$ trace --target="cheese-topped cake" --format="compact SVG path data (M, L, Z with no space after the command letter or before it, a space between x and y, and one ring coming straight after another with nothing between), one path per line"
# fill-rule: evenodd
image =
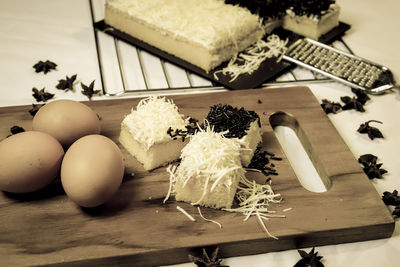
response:
M173 175L175 198L178 201L190 202L194 205L198 205L215 208L230 208L232 204L239 182L245 176L245 171L241 165L240 156L241 147L239 143L232 139L224 137L222 133L216 133L209 126L204 129L200 129L197 133L191 136L188 144L182 149L181 160L179 165Z
M239 5L248 9L254 14L260 16L263 20L263 24L264 30L268 33L281 26L286 29L298 34L317 40L322 35L339 25L339 14L340 10L339 6L335 4L335 0L225 0L226 4Z
M133 109L124 119L121 124L121 129L119 141L131 155L132 155L140 162L147 171L162 166L179 158L182 149L187 142L182 135L171 136L171 131L177 132L186 132L189 124L189 118L185 119L183 115L179 113L178 108L171 100L164 97L158 97L152 96L142 100L138 104L136 110Z
M335 27L339 25L339 20L340 6L329 0L325 1L320 1L314 0L312 1L305 1L293 2L298 3L286 10L286 14L283 19L283 28L304 36L317 40L324 34L328 32Z
M242 107L241 109L225 104L219 104L211 107L209 112L206 118L206 122L213 127L214 131L219 132L223 132L224 136L228 138L231 138L239 143L243 149L241 152L241 161L243 166L247 167L250 163L258 144L261 143L262 139L261 125L259 115L253 111L246 110Z
M107 0L105 7L105 22L109 25L138 39L201 68L207 72L229 59L252 44L261 39L264 33L259 16L252 14L248 9L233 5L224 4L224 0Z

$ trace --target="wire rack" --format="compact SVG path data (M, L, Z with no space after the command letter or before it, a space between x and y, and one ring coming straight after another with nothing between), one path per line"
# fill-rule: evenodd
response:
M134 46L100 31L95 31L96 40L104 94L111 96L130 95L134 94L139 95L186 93L201 92L206 92L226 89L193 73L138 48ZM280 76L262 85L266 87L294 84L325 82L330 81L330 79L301 67L295 67ZM93 23L104 19L104 6L105 0L89 0L92 12ZM351 53L351 50L341 38L332 43L332 47Z

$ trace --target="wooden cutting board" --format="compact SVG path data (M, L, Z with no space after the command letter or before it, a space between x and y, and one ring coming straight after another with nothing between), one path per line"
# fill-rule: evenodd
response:
M202 120L212 104L224 103L256 111L261 117L263 136L262 148L280 156L284 160L274 162L279 175L272 177L272 186L276 193L281 193L285 201L270 207L287 218L274 218L266 222L268 230L280 239L276 240L266 236L256 218L251 218L244 223L244 215L205 208L201 210L205 217L220 222L223 228L200 218L195 207L185 203L178 203L172 200L161 204L168 190L169 178L164 167L147 173L120 145L125 157L127 174L117 194L106 205L93 209L82 209L68 199L57 181L44 190L33 194L19 195L0 193L0 265L8 266L54 264L69 266L107 266L112 265L133 266L148 266L188 262L187 254L199 252L199 248L219 246L221 257L238 256L305 247L376 239L390 237L394 229L394 220L355 158L321 108L317 100L307 87L243 90L191 95L170 96L185 115ZM331 184L329 191L322 193L312 193L301 186L273 131L274 125L286 125L294 128L310 153L317 169ZM102 133L117 142L122 119L140 99L119 99L87 102L102 118ZM0 107L0 134L2 138L8 135L11 126L18 125L30 130L32 118L28 112L32 106ZM177 204L197 219L194 223L176 209ZM248 177L263 182L266 178L257 172L249 172ZM284 212L288 207L293 210Z

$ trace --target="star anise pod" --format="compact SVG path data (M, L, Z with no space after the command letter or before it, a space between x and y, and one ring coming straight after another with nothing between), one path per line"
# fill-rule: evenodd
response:
M45 102L50 99L54 97L54 94L47 92L45 92L45 88L41 89L40 90L34 87L33 89L32 87L33 96L38 102L42 102L41 101Z
M89 86L84 85L86 84L81 83L82 90L81 92L89 98L90 101L92 97L92 96L99 93L101 91L99 90L94 90L94 85L95 81L93 80Z
M199 267L230 267L226 265L221 265L221 263L222 259L219 259L218 256L219 248L217 247L213 252L210 259L205 249L202 250L203 253L201 258L194 256L193 256L189 254L188 256L189 260L195 264Z
M365 110L362 103L355 97L343 96L342 98L341 96L341 101L342 101L346 104L342 106L342 110L347 110L354 109L360 112L365 112Z
M315 248L311 248L313 249L308 253L303 250L298 250L298 252L302 258L293 266L296 267L304 267L308 266L313 267L324 267L323 263L321 262L322 256L317 256L318 252L314 252Z
M323 99L322 102L321 106L325 112L327 114L332 113L336 114L341 108L342 107L340 103L334 102L327 99Z
M394 215L396 217L400 217L400 206L396 206L392 213L392 215Z
M48 60L44 61L40 61L34 65L33 66L33 67L37 73L41 72L45 72L43 73L46 74L50 71L56 69L57 65L55 63Z
M370 101L370 98L365 91L364 91L360 89L353 88L351 89L353 93L357 96L357 100L362 104L364 105L369 99Z
M72 92L73 88L73 84L75 81L77 76L76 74L70 77L66 76L66 78L65 79L61 79L59 80L57 86L56 84L56 88L62 90L66 91L71 90Z
M370 127L369 123L374 122L382 124L382 122L380 121L374 120L370 120L360 125L357 131L360 133L367 133L369 138L372 140L376 138L384 138L383 135L379 129L371 126Z
M368 176L369 179L378 178L382 178L383 173L384 174L388 172L380 167L384 164L381 163L377 164L377 157L371 154L364 154L358 159L359 163L363 165L363 169L364 173Z
M398 196L398 191L396 190L395 189L392 193L387 191L383 192L383 194L382 198L383 202L387 205L397 206L400 205L400 196Z
M7 138L13 135L23 132L25 132L25 129L17 125L15 125L11 127L10 130L11 134L8 135Z
M35 116L39 109L43 106L45 105L43 104L32 104L32 107L29 111L29 112L32 116L33 117Z

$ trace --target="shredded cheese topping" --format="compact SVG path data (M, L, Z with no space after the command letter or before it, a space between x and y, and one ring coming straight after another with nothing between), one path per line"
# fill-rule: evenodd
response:
M240 160L240 154L241 148L239 143L234 140L227 138L223 136L226 132L215 133L211 127L207 126L204 130L200 129L195 135L191 136L188 144L182 149L181 162L174 176L175 181L185 186L190 179L197 179L201 178L205 180L203 188L203 192L199 200L191 204L195 205L201 202L207 194L212 193L218 184L223 184L229 191L233 183L232 177L244 177L245 171L242 167Z
M237 79L240 75L245 74L251 74L258 69L261 63L268 59L274 57L278 57L277 62L279 62L287 49L286 45L288 40L282 41L277 35L273 34L267 37L267 41L260 40L235 56L231 59L226 67L221 70L214 72L214 78L218 79L217 73L221 73L225 75L229 75L232 77L230 81L231 82Z
M183 115L179 113L178 108L171 99L167 99L163 97L152 96L142 100L138 104L136 110L132 110L130 114L126 116L122 122L122 127L126 126L137 141L143 144L148 149L154 144L158 142L162 142L171 140L170 136L167 133L168 128L179 129L186 130L185 126L189 124L188 119L184 119Z
M129 15L138 18L155 27L160 29L161 32L173 32L177 38L180 36L198 43L210 48L217 48L231 44L231 36L235 36L235 39L240 39L248 35L248 33L260 28L260 18L256 15L251 14L250 10L234 5L226 5L223 0L108 0L107 4L112 6Z

